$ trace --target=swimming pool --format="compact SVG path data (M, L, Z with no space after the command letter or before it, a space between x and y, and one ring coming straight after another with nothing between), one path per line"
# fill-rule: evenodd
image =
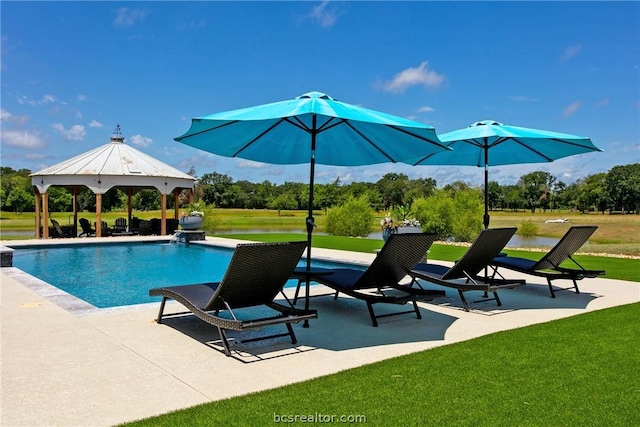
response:
M13 266L99 308L117 307L147 303L158 301L159 297L148 297L148 289L156 287L218 281L222 279L233 254L233 249L206 245L158 243L127 243L129 244L85 245L76 245L60 247L17 249L13 256ZM345 267L347 264L314 260L311 264L316 267L330 268ZM286 286L295 286L297 282L291 279ZM305 265L305 261L301 259L300 266Z

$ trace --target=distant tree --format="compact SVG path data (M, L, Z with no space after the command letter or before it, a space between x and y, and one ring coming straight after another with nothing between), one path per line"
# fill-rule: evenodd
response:
M607 208L608 203L607 180L607 173L600 173L596 174L590 175L576 183L578 190L576 204L579 210L584 212L593 208L594 209L604 212Z
M490 181L488 184L488 206L489 210L494 210L499 207L502 207L504 200L504 196L501 188L498 182L494 181Z
M293 210L298 208L298 204L293 193L283 193L273 198L269 204L269 208L277 210L279 217L282 210Z
M542 171L536 171L519 177L518 185L521 189L521 196L527 208L531 210L532 213L535 213L536 208L542 207L546 209L549 190L555 180L555 179L550 173Z
M625 211L633 211L640 214L640 163L635 163L622 166L615 166L608 172L606 180L606 187L608 195L613 205L614 209Z
M48 207L50 211L55 212L68 212L73 210L73 198L71 194L65 188L61 187L50 187L47 191L48 197Z
M230 190L230 188L233 183L233 179L228 175L215 172L204 174L198 181L197 187L199 187L202 194L202 200L205 204L212 205L219 207L226 207L223 205L225 198L225 193ZM230 198L226 198L227 202Z
M12 188L6 198L6 207L17 213L21 213L30 209L34 206L35 202L35 197L32 195L21 186L17 186Z
M376 183L376 185L382 197L382 203L385 210L390 210L395 206L405 205L405 195L409 187L409 180L407 174L387 173Z

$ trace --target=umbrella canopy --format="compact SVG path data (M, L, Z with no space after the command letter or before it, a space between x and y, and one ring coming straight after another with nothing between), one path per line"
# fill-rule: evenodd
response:
M530 163L551 162L561 158L584 153L602 151L593 144L589 138L567 134L527 128L505 125L493 120L475 122L466 128L439 135L440 140L454 151L436 153L412 159L406 163L414 165L473 165L485 168L485 204L484 227L488 228L490 219L488 213L488 166Z
M345 166L366 165L389 162L398 162L417 156L425 156L439 151L448 150L439 140L433 127L407 119L337 101L324 93L310 92L293 99L194 118L188 131L174 140L202 150L228 157L238 157L261 162L279 164L295 164L310 163L309 211L306 221L308 246L307 253L307 268L310 268L312 231L314 227L313 208L313 191L315 162L326 165Z

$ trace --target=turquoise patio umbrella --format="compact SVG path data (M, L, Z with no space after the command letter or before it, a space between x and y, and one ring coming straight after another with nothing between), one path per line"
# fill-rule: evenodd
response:
M586 137L535 129L506 125L493 120L485 120L476 122L465 128L439 135L440 140L454 151L434 153L412 159L406 162L413 165L455 165L484 167L484 186L485 212L483 220L484 227L488 229L490 218L488 212L488 166L551 162L561 158L584 153L602 151L594 145L590 139Z
M440 142L433 127L422 123L345 103L320 92L309 92L293 99L193 118L190 129L183 135L174 140L208 152L228 157L235 157L273 164L299 164L310 163L310 182L308 215L306 222L308 247L307 252L307 268L310 269L312 232L314 227L313 204L315 164L342 166L355 166L404 161L417 156L427 156L433 153L450 149Z

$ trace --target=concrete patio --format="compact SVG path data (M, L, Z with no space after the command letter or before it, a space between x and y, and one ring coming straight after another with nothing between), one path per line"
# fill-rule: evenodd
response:
M497 307L493 301L474 304L472 312L464 312L455 291L447 290L447 297L421 304L422 320L406 315L381 319L379 328L373 328L365 304L347 297L322 296L311 299L311 307L318 310L319 318L311 321L309 329L294 325L298 340L297 346L285 338L235 346L233 358L221 353L216 330L195 318L174 318L159 326L155 321L159 303L100 310L82 304L13 267L3 267L1 271L1 345L2 378L1 425L7 426L107 426L164 413L198 404L290 384L400 355L423 350L505 330L640 301L640 283L606 279L586 279L580 282L581 293L561 292L556 299L550 298L545 282L539 278L527 277L529 286L499 292L504 305ZM314 256L335 260L369 263L375 255L313 248ZM207 237L207 243L234 246L237 241ZM398 310L397 306L380 306L375 309L381 312ZM327 287L313 286L313 294L327 293ZM178 304L171 303L169 309L182 310ZM8 247L14 242L2 242ZM524 277L513 273L512 278Z

